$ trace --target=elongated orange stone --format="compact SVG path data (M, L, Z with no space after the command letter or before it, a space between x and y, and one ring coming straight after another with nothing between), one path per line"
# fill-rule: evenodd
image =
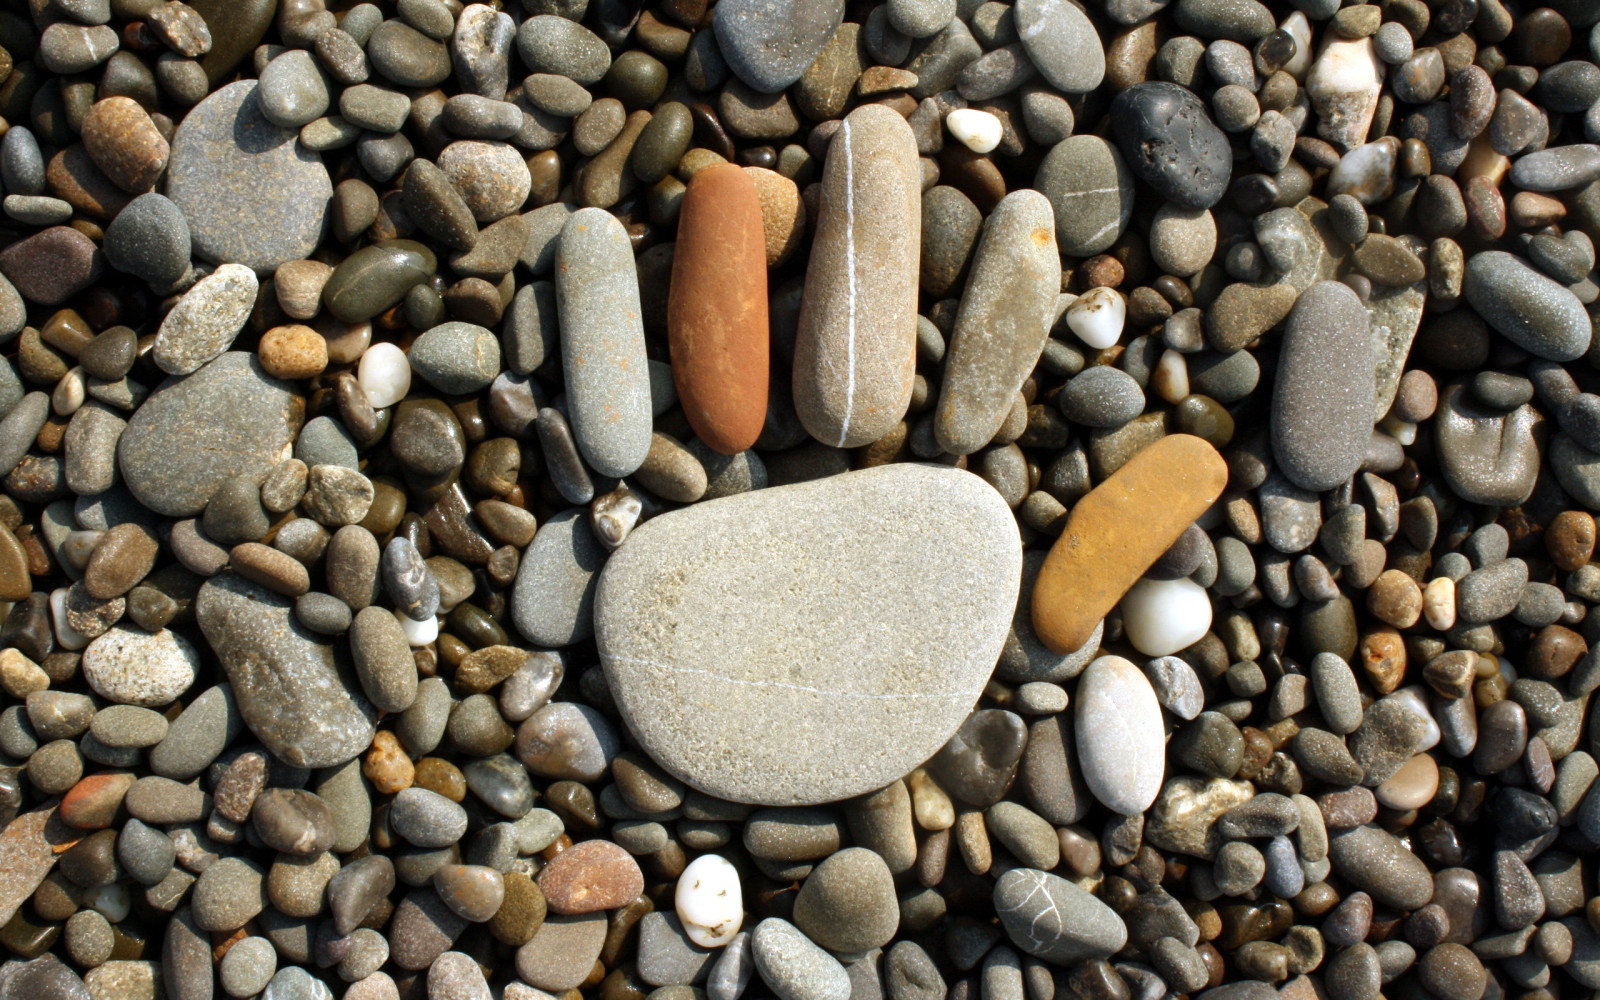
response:
M681 202L667 316L671 364L679 398L689 422L704 443L720 453L735 454L751 447L762 431L766 415L768 384L768 303L765 240L759 196L753 182L740 166L720 163L695 173Z
M1166 437L1138 452L1125 465L1082 498L1071 510L1065 527L1038 574L1032 598L1032 620L1037 635L1050 648L1063 654L1079 649L1089 639L1098 623L1186 529L1221 495L1229 476L1223 458L1209 443L1196 436L1179 434Z

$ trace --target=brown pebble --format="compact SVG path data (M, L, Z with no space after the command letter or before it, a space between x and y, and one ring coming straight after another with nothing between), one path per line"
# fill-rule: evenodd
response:
M415 767L392 730L379 730L374 737L372 745L363 760L362 773L381 795L394 795L414 784Z
M1572 572L1587 564L1593 554L1596 542L1596 523L1593 515L1581 510L1567 510L1557 515L1545 531L1544 542L1553 562L1563 571Z
M272 376L285 379L308 379L320 374L328 365L328 346L323 336L308 326L291 324L272 328L262 335L257 351L262 368Z
M150 529L132 522L126 522L112 527L101 537L84 571L83 583L90 596L100 600L107 600L124 595L143 579L153 567L159 548L159 541Z
M1398 569L1389 569L1381 573L1368 591L1367 599L1368 609L1380 620L1397 628L1408 628L1416 623L1421 614L1423 602L1421 589L1413 578Z
M151 190L165 169L171 148L143 107L129 96L112 96L99 101L90 107L84 118L81 131L85 147L97 166L118 187L132 194L140 194Z
M233 547L230 552L230 566L238 574L275 592L290 597L298 597L310 590L310 579L306 567L292 556L273 547L256 542L245 542Z
M617 844L602 840L589 840L574 845L556 855L539 875L538 884L543 891L550 910L559 914L579 914L618 908L625 905L644 891L644 878L635 859Z
M1404 641L1399 633L1391 629L1381 629L1363 636L1360 643L1359 656L1364 671L1379 694L1389 694L1398 688L1405 674L1407 657Z

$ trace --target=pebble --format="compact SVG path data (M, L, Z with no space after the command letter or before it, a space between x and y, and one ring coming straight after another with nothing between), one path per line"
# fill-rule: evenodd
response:
M308 257L322 237L333 187L319 156L294 141L295 133L272 123L263 115L257 81L241 80L219 89L189 111L173 136L165 193L181 210L190 230L194 251L209 261L240 263L260 274L269 274L282 262Z
M1100 802L1123 816L1143 814L1159 793L1165 768L1160 707L1150 683L1134 664L1118 656L1103 656L1091 662L1079 679L1075 705L1076 746L1085 783Z
M902 417L910 400L914 370L921 182L914 137L902 118L882 106L865 105L845 118L825 163L814 239L808 263L794 350L794 405L801 422L816 439L836 448L856 447L879 439Z
M567 380L569 415L577 444L588 464L602 475L621 477L636 471L649 452L651 430L648 373L644 355L644 338L638 287L627 235L615 217L599 209L581 209L570 216L561 231L557 263L556 298L562 331L563 367Z
M1518 257L1501 251L1483 251L1468 259L1463 291L1467 300L1496 330L1521 347L1539 357L1558 362L1570 361L1582 355L1590 346L1591 328L1580 302L1571 292L1540 274Z
M1150 656L1167 656L1187 648L1206 634L1212 622L1211 605L1204 588L1189 579L1158 580L1145 578L1134 584L1119 603L1128 639L1141 653Z
M1135 195L1133 176L1116 147L1095 135L1080 135L1066 138L1052 147L1041 163L1035 181L1036 188L1050 200L1054 214L1059 251L1063 257L1087 257L1105 251L1120 237L1132 217Z
M200 656L185 638L165 629L153 634L119 625L94 640L83 650L81 668L85 678L98 695L119 704L162 708L176 700L198 679Z
M1208 115L1203 104L1191 91L1170 82L1147 82L1134 85L1117 96L1112 107L1113 123L1119 146L1131 170L1164 197L1186 209L1208 209L1222 198L1231 174L1231 157L1226 137Z
M1013 12L1017 34L1033 63L1049 83L1058 90L1070 94L1088 93L1099 86L1105 76L1106 62L1103 44L1094 26L1080 9L1073 5L1052 0L1020 0Z
M730 164L709 166L693 175L680 208L667 317L674 383L685 414L700 440L720 454L734 455L753 447L765 424L768 328L766 282L767 246L762 223L762 204L754 178L743 169Z
M986 220L974 256L967 287L955 319L934 426L936 440L946 453L961 455L974 453L994 438L1006 418L1022 382L1033 369L1048 335L1048 321L1055 299L1050 279L1058 266L1050 201L1035 191L1019 191L1004 198Z
M1009 511L989 487L967 473L909 466L874 469L729 498L655 518L634 532L606 566L596 598L596 636L605 669L632 734L657 761L693 787L736 801L790 804L830 801L881 787L933 753L958 727L1000 650L1012 614L1011 601L995 597L1015 590L1021 567ZM749 670L787 647L796 626L807 630L807 671L779 684ZM847 548L801 545L816 532L838 532L870 529L894 558L857 559ZM787 741L760 720L797 711L813 720L807 731ZM864 600L875 606L874 621L897 624L865 641L853 612ZM702 729L686 732L677 722L686 703L714 711ZM926 663L938 648L939 682L918 682L915 664ZM987 553L980 561L965 559L960 576L949 576L948 552ZM916 531L881 516L893 509L918 511ZM743 557L754 538L764 539L759 562ZM725 742L743 748L736 758L711 751ZM937 590L904 587L907 580L924 581ZM780 536L797 540L793 545L775 545ZM782 591L765 581L785 579Z
M894 900L893 878L881 856L868 849L855 846L831 855L814 869L795 898L794 920L798 928L815 942L835 953L859 953L882 947L891 940L898 925L898 908Z
M413 343L408 357L412 370L425 381L441 392L452 395L463 395L484 390L501 370L500 339L483 327L469 322L447 322L429 329Z
M284 599L229 573L208 580L196 597L195 610L200 627L227 671L243 721L272 752L299 767L331 767L352 759L370 744L373 728L371 707L347 689L334 671L333 650L319 643L292 621L292 608Z
M711 24L722 56L730 70L751 88L762 93L778 93L799 80L840 26L844 10L843 0L829 0L800 7L775 3L770 0L734 0L714 11Z
M614 909L626 905L644 891L644 879L638 865L630 854L614 843L602 840L588 840L563 851L542 870L537 880L552 913L579 914Z
M740 877L737 869L719 854L705 854L691 861L679 876L674 894L675 913L685 934L696 945L702 948L732 947L731 943L740 934L744 916ZM713 990L717 972L713 970Z
M1013 944L1028 954L1061 965L1095 959L1105 959L1121 949L1127 941L1127 928L1121 917L1094 896L1065 879L1036 869L1016 868L1002 874L995 884L994 903L1003 928Z
M1368 319L1357 295L1342 283L1329 281L1315 284L1301 295L1288 319L1273 400L1271 427L1274 454L1285 475L1298 486L1311 490L1326 490L1351 478L1365 457L1374 403L1373 363Z
M756 970L780 1000L847 1000L851 995L850 978L842 965L792 924L778 917L768 917L760 922L751 933L751 950Z
M157 365L169 375L190 375L226 351L244 325L255 302L258 285L255 273L248 268L237 264L223 264L214 272L196 283L166 315L158 331L152 355Z
M1138 579L1221 493L1227 472L1213 449L1199 438L1175 434L1142 451L1077 503L1039 574L1032 601L1034 629L1047 646L1060 652L1079 649L1104 617Z

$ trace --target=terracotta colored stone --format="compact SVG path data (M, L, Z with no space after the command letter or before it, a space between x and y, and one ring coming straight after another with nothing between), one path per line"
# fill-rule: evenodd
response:
M372 744L363 761L362 772L378 793L385 795L393 795L413 785L415 778L415 766L391 730L380 730L375 734Z
M667 316L674 379L686 417L702 441L716 451L733 455L751 447L763 429L767 405L768 361L768 307L765 240L761 204L755 184L742 168L727 163L702 170L692 178L681 205Z
M105 829L111 826L127 792L137 778L134 774L123 772L93 774L82 779L63 796L60 806L60 817L63 822L72 827L85 830Z
M877 441L902 419L910 402L914 375L919 273L922 171L910 125L884 105L867 105L850 112L829 143L795 342L793 390L796 413L809 434L829 447L852 448Z
M1034 631L1052 649L1065 653L1081 648L1097 625L1153 563L1168 550L1188 526L1219 497L1229 477L1226 464L1211 444L1191 435L1170 435L1145 448L1076 504L1059 539L1052 548L1037 578L1032 601Z
M1545 532L1545 543L1553 561L1562 571L1573 572L1587 563L1593 554L1596 542L1596 522L1588 512L1579 510L1567 510L1555 517Z
M644 877L634 858L618 845L604 840L588 840L574 845L554 857L539 874L538 885L544 895L550 912L571 915L618 908L630 902L644 891Z
M47 167L47 185L51 194L68 202L80 212L97 219L112 219L132 200L132 196L114 184L96 164L83 144L77 143L64 149L51 157Z
M94 103L86 113L82 128L85 147L97 166L119 187L133 195L151 191L165 169L171 148L145 110L134 99L115 95Z
M328 364L328 350L325 338L310 327L299 324L289 324L272 328L262 335L258 348L258 358L264 370L272 376L287 379L301 379L314 377L322 372Z

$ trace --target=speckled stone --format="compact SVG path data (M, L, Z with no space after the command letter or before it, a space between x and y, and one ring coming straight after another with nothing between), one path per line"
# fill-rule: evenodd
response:
M195 253L209 261L241 263L266 276L284 261L306 258L322 239L333 184L318 155L299 144L296 131L275 126L261 113L255 80L242 80L220 88L187 113L174 135L166 180L166 195L181 209L189 225Z
M635 530L603 572L596 603L597 645L620 710L641 745L667 770L697 788L734 801L780 804L821 803L880 788L930 756L962 722L992 668L1008 631L1022 564L1013 521L1000 496L974 475L904 463L725 498L656 517ZM868 534L883 542L870 556L843 540ZM804 728L773 728L771 718L807 718ZM703 724L685 728L680 721L691 704ZM866 628L860 616L868 607L875 626Z

